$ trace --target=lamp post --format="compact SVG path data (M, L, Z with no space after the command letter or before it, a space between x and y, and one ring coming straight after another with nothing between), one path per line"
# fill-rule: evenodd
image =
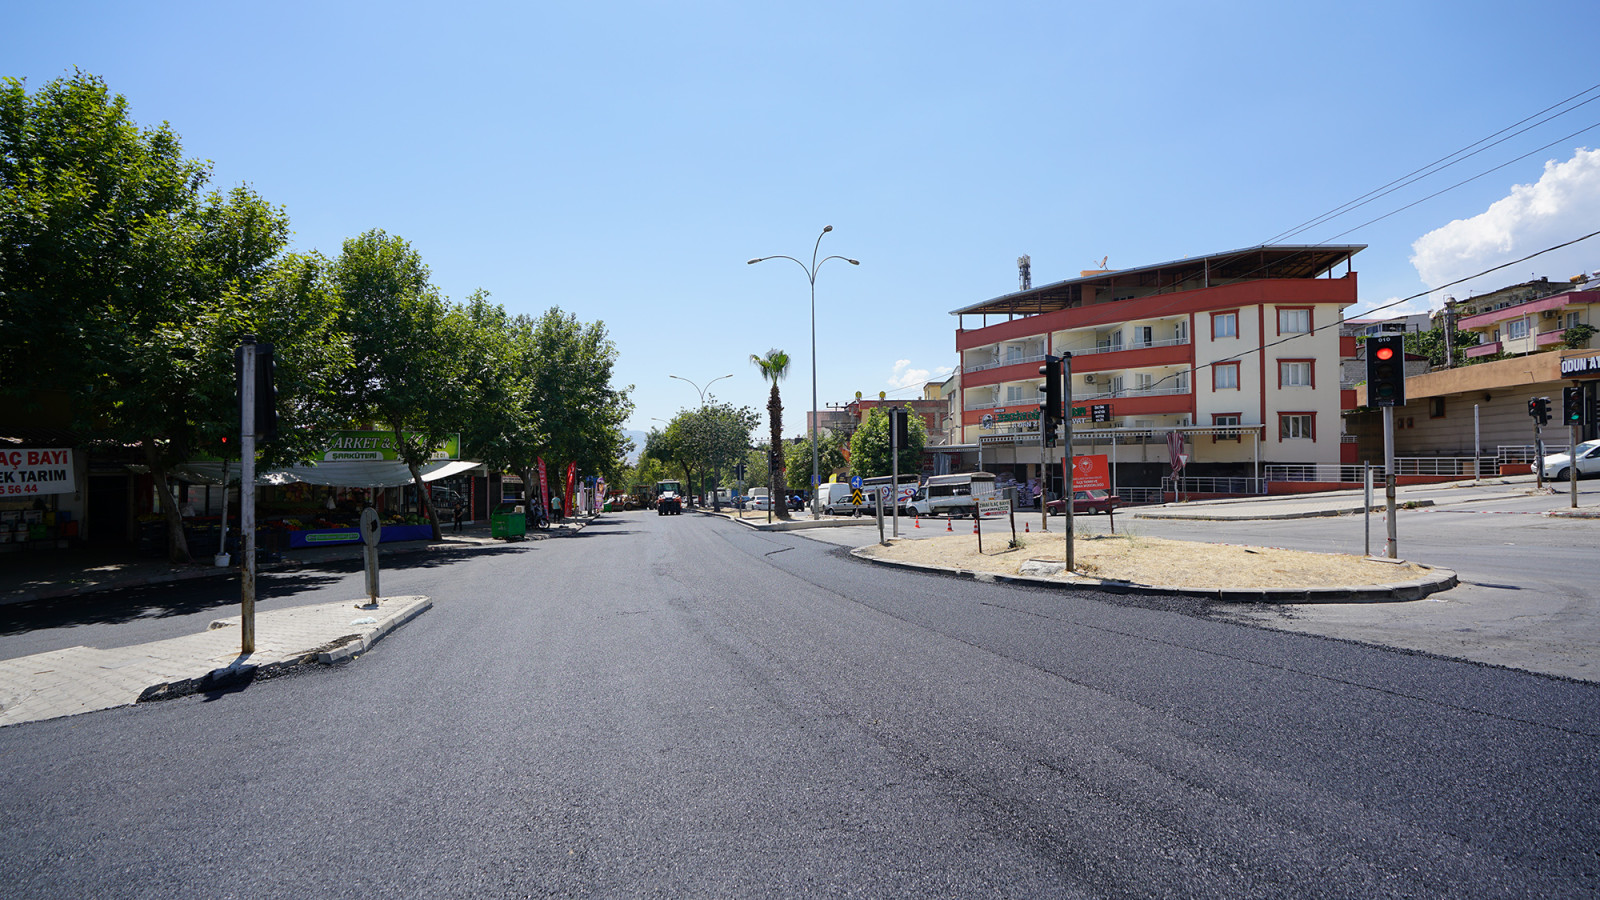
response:
M702 412L704 411L706 393L715 381L733 377L732 373L723 376L719 376L708 381L704 389L700 388L696 382L686 378L669 373L669 378L685 381L695 388L699 394L701 403L700 407ZM713 508L717 507L715 500L715 487L713 493ZM703 480L701 487L704 487Z
M840 259L856 267L860 264L858 260L836 255L817 260L822 236L834 229L830 224L822 229L814 246L813 261L809 268L802 262L794 257L779 255L751 259L746 262L751 265L771 259L788 259L797 263L805 271L810 285L811 317L812 381L813 394L810 415L810 433L813 462L812 495L812 511L814 520L820 518L818 490L820 485L819 458L817 435L816 414L818 405L815 312L815 280L820 264L832 259Z

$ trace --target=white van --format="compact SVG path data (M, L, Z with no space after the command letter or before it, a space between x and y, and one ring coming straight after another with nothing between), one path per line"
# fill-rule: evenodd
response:
M999 497L994 474L975 472L953 475L931 476L923 488L921 496L910 504L911 512L921 515L951 515L970 516L975 514L977 500L992 499Z

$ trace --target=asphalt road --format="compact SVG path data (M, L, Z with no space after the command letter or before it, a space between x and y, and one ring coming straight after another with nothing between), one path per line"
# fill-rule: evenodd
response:
M760 534L709 517L610 516L573 537L384 575L386 592L430 594L437 606L352 663L255 683L238 690L0 729L0 881L8 897L553 896L1575 897L1600 893L1600 686L1223 622L1204 604L1050 592L875 568L796 534ZM359 593L357 572L306 585L295 597L314 603Z

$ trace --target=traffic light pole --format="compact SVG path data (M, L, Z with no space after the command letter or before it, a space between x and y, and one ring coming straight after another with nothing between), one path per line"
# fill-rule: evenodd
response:
M1578 471L1576 450L1579 442L1579 426L1573 423L1569 428L1570 461L1569 468L1570 498L1570 507L1575 510L1578 505Z
M255 500L256 398L256 345L253 337L246 337L242 343L240 388L241 410L241 442L240 528L239 542L242 555L241 578L241 654L248 655L255 651L256 554Z
M1065 531L1065 556L1066 572L1075 572L1074 546L1074 491L1073 484L1075 467L1072 463L1072 405L1071 352L1061 353L1063 413L1063 450L1065 465L1064 493Z
M1387 527L1386 554L1389 559L1398 559L1396 513L1396 485L1394 443L1394 408L1386 405L1383 409L1383 422L1385 465L1385 491Z

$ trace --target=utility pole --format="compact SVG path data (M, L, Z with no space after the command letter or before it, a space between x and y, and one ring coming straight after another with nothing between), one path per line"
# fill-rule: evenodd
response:
M241 427L240 546L243 556L241 570L241 654L249 655L255 650L256 547L255 459L256 429L256 343L253 335L245 335L240 350L240 387Z

